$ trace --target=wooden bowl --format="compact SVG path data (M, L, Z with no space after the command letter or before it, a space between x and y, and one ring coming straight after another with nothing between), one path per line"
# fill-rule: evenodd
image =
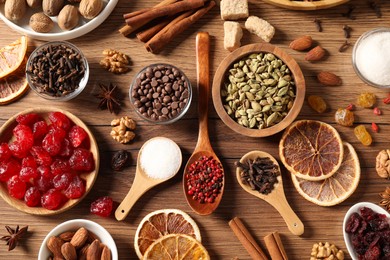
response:
M252 137L266 137L277 133L283 130L295 120L301 110L305 97L305 80L302 72L296 61L289 55L281 49L268 43L260 43L256 44L252 44L244 46L236 50L229 55L220 63L213 80L212 95L214 106L218 115L227 126L236 132L240 134ZM236 61L246 57L253 53L272 53L286 64L292 73L296 89L296 97L292 107L285 118L275 125L262 129L252 129L242 126L235 121L228 115L223 106L221 95L221 89L226 80L226 76L228 71Z
M79 175L86 181L86 190L84 194L81 198L68 200L62 207L56 210L49 210L42 207L28 207L23 200L19 200L10 196L8 193L6 183L0 181L0 195L7 203L20 211L35 215L53 215L61 213L71 208L81 201L88 193L91 189L96 179L99 168L99 152L97 143L92 133L84 123L77 117L69 112L52 107L42 107L38 108L34 108L25 110L11 117L0 129L0 143L4 142L8 143L11 139L13 135L12 130L17 125L16 118L19 114L37 113L47 120L48 113L57 111L61 112L71 119L73 123L82 127L88 134L90 141L90 150L94 156L95 166L93 172L83 173Z
M268 3L281 7L294 10L312 10L325 9L340 5L349 1L350 0L327 0L309 1L283 0L262 0L267 3Z

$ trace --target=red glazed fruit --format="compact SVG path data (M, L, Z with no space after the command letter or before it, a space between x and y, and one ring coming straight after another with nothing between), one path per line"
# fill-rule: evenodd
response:
M113 208L113 200L109 197L105 196L107 197L103 197L99 198L93 202L91 203L90 212L97 215L102 217L106 217L110 216L111 213Z
M35 182L35 184L39 191L44 192L45 192L52 188L53 186L52 178L44 177L45 176L40 176Z
M20 142L16 141L15 141L10 144L9 143L9 148L11 152L12 155L17 158L22 159L27 156L28 152L28 149L27 151Z
M69 133L69 138L74 148L79 147L82 143L87 137L88 136L87 133L82 127L76 125L72 127Z
M51 173L55 176L59 174L65 173L69 173L71 170L70 166L68 161L64 159L57 159L50 165Z
M41 195L37 187L30 187L26 192L24 198L24 200L27 206L32 207L34 207L39 206L41 198Z
M11 158L12 154L7 143L4 143L0 144L0 162L5 161L6 161Z
M52 159L49 153L43 148L39 146L33 146L31 149L31 153L33 156L35 160L38 165L50 166Z
M71 169L78 171L90 171L94 169L94 159L92 153L88 150L82 148L79 148L75 149L72 155L69 160L69 163L71 167Z
M73 152L73 148L70 142L67 138L65 138L62 143L61 148L59 155L60 156L65 157L69 157L71 156Z
M42 147L48 152L50 156L55 156L58 154L59 154L62 144L62 139L60 136L53 133L48 133L44 138L42 142Z
M0 180L1 182L5 182L9 180L12 176L19 174L21 167L19 163L19 162L14 159L11 159L7 162L1 163L0 168Z
M70 173L62 173L64 174L60 174L54 177L53 180L54 188L61 191L62 190L66 189L69 185L70 184L72 179L73 179L73 175Z
M59 191L55 189L51 189L46 192L46 193L42 195L41 199L41 203L44 208L51 210L55 210L61 207L67 200L65 196Z
M20 172L19 175L20 180L22 180L24 182L29 182L33 179L35 179L39 177L39 175L36 169L31 167L23 167Z
M65 196L70 199L75 199L79 198L83 196L86 190L84 181L79 176L75 176L72 181L68 187L65 191Z
M48 128L47 123L44 121L39 121L35 123L34 124L32 128L33 134L35 140L39 140L43 139L43 137L47 134L49 129Z
M42 120L42 117L35 113L30 113L26 114L19 115L16 117L16 121L20 124L31 126L36 122Z
M20 179L18 175L14 175L8 180L7 185L9 195L17 199L21 199L24 197L26 190L26 183Z
M69 130L71 125L71 122L69 118L64 114L60 112L53 112L49 113L49 119L52 124L57 126L65 130Z
M22 167L28 167L37 168L37 165L32 155L29 155L25 157L22 161Z

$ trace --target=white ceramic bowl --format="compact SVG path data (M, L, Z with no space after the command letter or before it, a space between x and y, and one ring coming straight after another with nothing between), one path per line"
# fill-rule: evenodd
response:
M99 15L91 20L85 19L80 16L80 21L78 26L72 30L66 31L61 30L57 24L57 17L51 17L55 24L55 25L52 31L48 33L40 33L33 31L29 25L29 20L32 14L36 13L41 11L41 9L35 9L29 8L25 15L23 19L17 22L12 21L6 18L4 14L4 4L0 4L0 18L11 28L16 31L20 33L28 36L35 39L50 41L67 40L79 37L93 30L101 24L111 13L117 4L119 0L104 0L104 8Z
M47 260L51 254L46 245L48 239L52 236L56 236L66 231L75 230L79 228L83 227L92 232L98 237L100 241L108 247L111 251L111 255L113 260L118 260L118 253L117 248L115 242L109 232L104 228L100 225L92 221L83 219L73 219L75 220L70 220L60 224L51 230L48 234L43 241L38 254L38 260Z
M343 223L343 234L345 243L348 251L350 255L353 260L358 260L358 258L350 239L350 235L345 231L346 224L351 215L356 212L360 214L359 209L363 207L371 208L374 212L381 214L385 214L390 219L390 215L386 210L379 206L373 203L369 202L361 202L354 205L349 209L345 215Z

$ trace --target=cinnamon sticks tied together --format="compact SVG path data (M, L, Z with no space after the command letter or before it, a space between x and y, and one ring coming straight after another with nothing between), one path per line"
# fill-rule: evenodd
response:
M184 0L180 1L174 0L165 0L152 8L147 8L123 15L127 25L120 29L119 32L125 36L137 31L137 38L141 41L145 43L145 47L149 52L156 53L160 52L165 46L168 43L179 34L188 28L210 10L216 3L212 0Z

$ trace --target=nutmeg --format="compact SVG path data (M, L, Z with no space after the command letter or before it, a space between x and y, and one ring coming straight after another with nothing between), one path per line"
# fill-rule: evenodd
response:
M4 9L5 17L10 20L15 21L17 21L23 18L26 12L27 7L26 0L7 0L5 3Z
M27 0L27 5L32 8L38 8L42 6L42 0Z
M71 30L77 26L79 22L79 15L77 7L76 7L72 5L66 5L60 12L57 18L57 20L59 27L63 30Z
M57 16L64 5L64 0L43 0L42 5L43 11L46 15L51 16Z
M37 32L44 33L50 32L53 28L54 27L54 23L51 19L51 18L47 16L42 12L38 13L33 14L30 18L29 23L29 24L32 29Z
M92 19L98 15L102 10L104 6L103 0L81 0L79 7L80 14L85 18L88 19Z

